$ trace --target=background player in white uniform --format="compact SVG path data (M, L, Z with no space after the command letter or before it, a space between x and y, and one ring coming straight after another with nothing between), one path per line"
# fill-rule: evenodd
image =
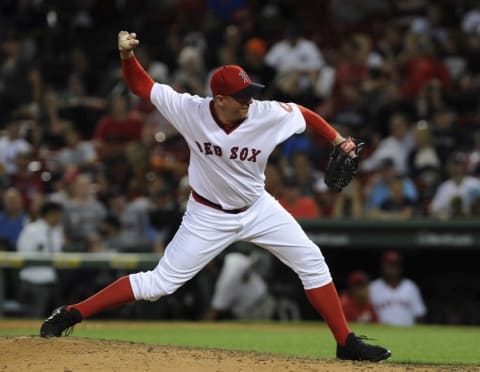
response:
M222 267L215 285L215 290L212 299L210 308L205 315L204 320L214 320L219 318L223 312L229 311L235 318L245 320L271 320L275 312L275 299L269 294L267 285L265 281L255 269L255 256L245 254L238 252L225 254Z
M343 359L379 361L390 357L390 352L382 347L366 344L350 330L346 322L329 270L319 249L306 235L296 221L264 188L264 171L269 156L276 146L294 134L304 132L307 123L318 129L332 144L341 146L344 151L356 155L355 143L350 139L346 140L318 115L296 104L253 100L252 96L264 87L253 82L241 67L234 65L220 67L212 75L210 83L213 99L177 93L167 85L154 83L135 58L132 50L139 44L135 34L121 31L118 42L124 78L129 88L137 95L152 102L165 118L170 121L186 140L190 150L189 179L192 192L182 223L156 268L151 271L133 274L121 278L91 297L79 303L58 308L42 325L40 333L43 337L59 336L71 326L104 309L138 300L153 301L174 292L228 246L237 241L249 241L268 250L297 273L313 306L326 321L337 342L337 357Z
M370 284L369 289L370 300L376 310L380 323L401 326L410 326L415 324L417 320L426 314L426 309L420 292L416 284L411 280L402 277L402 258L396 251L388 251L382 255L381 264L382 277L377 279Z

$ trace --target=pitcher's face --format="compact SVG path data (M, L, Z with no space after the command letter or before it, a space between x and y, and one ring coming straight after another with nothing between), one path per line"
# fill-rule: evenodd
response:
M228 118L231 123L243 120L248 116L249 106L252 104L253 100L251 97L247 98L236 98L229 96L217 96L216 98L222 111L223 111L224 116Z

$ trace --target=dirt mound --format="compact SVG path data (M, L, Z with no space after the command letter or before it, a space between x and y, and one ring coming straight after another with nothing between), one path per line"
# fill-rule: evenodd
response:
M212 371L245 371L249 372L258 371L327 371L331 372L344 371L362 371L366 372L385 371L407 371L411 372L424 371L428 372L439 371L480 371L471 367L440 367L407 365L358 363L275 356L275 355L247 352L154 345L138 343L76 338L72 337L66 338L43 339L38 337L0 337L0 371L73 372L113 371L120 372L167 371L193 371L197 372Z

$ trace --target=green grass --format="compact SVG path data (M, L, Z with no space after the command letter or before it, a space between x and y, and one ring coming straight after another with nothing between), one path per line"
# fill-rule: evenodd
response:
M74 337L84 337L131 341L148 343L241 350L251 350L279 354L321 358L334 358L335 345L329 331L324 325L317 323L201 323L173 322L169 323L159 322L104 322L88 321L76 327ZM405 328L365 325L353 325L353 329L358 334L364 334L374 339L373 343L381 344L391 349L393 354L392 362L401 363L448 364L480 365L480 327L420 326ZM25 326L8 327L8 319L0 320L0 335L37 335L40 322L25 322Z

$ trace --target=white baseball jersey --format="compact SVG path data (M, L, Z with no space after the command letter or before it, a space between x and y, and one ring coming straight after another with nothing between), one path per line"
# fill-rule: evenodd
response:
M273 45L266 55L265 58L265 62L269 65L280 71L297 70L320 70L325 64L321 53L316 44L309 40L301 38L299 38L293 47L289 41L283 40Z
M462 208L464 212L468 214L470 210L470 206L473 201L480 193L480 179L470 176L465 176L458 185L453 179L449 179L440 184L433 198L431 206L432 212L439 213L443 212L446 213L450 213L451 205L451 199L455 197L460 197L462 201Z
M249 108L248 118L232 131L228 133L217 124L213 117L210 106L211 98L202 98L188 94L178 94L169 86L155 83L151 91L151 101L156 107L175 127L185 139L190 149L189 180L191 187L200 195L212 202L221 205L223 209L236 209L251 205L264 192L264 171L269 156L276 146L294 134L304 132L306 125L304 118L296 104L271 101L253 101Z
M415 283L408 279L403 279L398 286L394 288L389 286L381 277L371 283L369 287L369 292L370 300L374 307L378 315L380 323L402 326L407 326L414 325L417 317L425 316L426 309L419 290Z
M63 228L60 226L51 227L42 219L26 224L20 235L17 244L17 250L20 252L37 252L52 253L61 251L64 243L64 237ZM23 268L20 272L20 278L25 281L36 284L47 284L54 283L57 279L56 270L51 266L31 266Z
M210 107L213 99L177 93L167 85L154 84L150 94L150 100L184 137L190 149L189 182L195 192L211 202L220 205L223 211L199 202L191 195L180 227L166 248L165 253L154 270L129 275L135 299L154 301L163 296L173 293L227 247L237 241L251 242L268 250L297 273L305 289L322 287L333 281L321 251L308 237L297 222L264 188L264 170L269 156L276 146L295 133L304 131L306 123L297 105L268 101L255 101L250 105L247 118L232 130L225 130L215 120ZM228 213L223 210L235 210L241 210L234 213Z

